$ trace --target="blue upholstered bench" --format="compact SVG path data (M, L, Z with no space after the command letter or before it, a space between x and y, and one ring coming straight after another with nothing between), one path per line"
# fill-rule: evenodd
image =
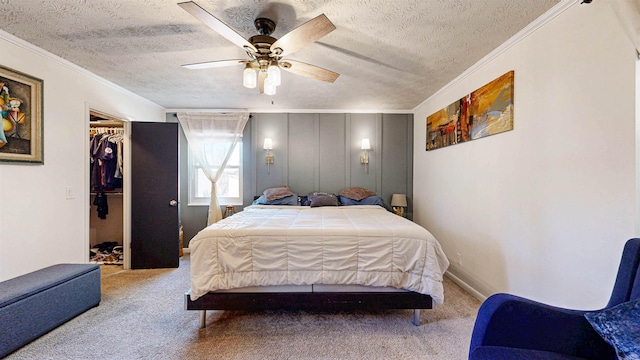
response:
M0 358L5 356L85 311L99 305L101 299L100 276L100 266L93 264L58 264L2 282L0 282Z

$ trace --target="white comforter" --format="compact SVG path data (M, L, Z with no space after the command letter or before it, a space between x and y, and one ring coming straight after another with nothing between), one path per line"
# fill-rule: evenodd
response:
M449 263L440 245L430 232L415 223L391 213L379 206L309 207L253 205L200 231L190 242L191 299L195 300L210 291L243 287L268 285L353 284L372 286L390 286L430 295L440 305L444 298L442 280Z

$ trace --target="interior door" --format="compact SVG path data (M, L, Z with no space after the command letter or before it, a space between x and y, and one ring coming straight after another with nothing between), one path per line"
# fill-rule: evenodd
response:
M131 265L131 269L164 268L174 268L179 266L179 234L178 189L178 123L165 123L131 122Z

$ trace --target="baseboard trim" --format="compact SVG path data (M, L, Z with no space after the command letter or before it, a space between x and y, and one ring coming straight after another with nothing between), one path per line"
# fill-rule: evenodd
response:
M452 274L450 271L446 271L445 276L449 278L455 283L466 291L468 292L474 297L483 302L487 299L487 297L465 282L458 277Z

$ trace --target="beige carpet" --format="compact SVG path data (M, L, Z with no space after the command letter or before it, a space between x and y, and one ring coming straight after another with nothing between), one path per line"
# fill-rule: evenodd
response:
M393 310L346 312L267 311L263 312L208 311L207 329L199 329L199 312L184 310L183 295L189 286L188 278L189 258L186 253L177 269L137 270L123 270L119 267L109 266L102 271L102 303L10 355L7 359L447 359L466 359L475 316L480 302L461 289L449 279L445 279L445 303L430 310L421 310L421 327L411 325L413 310Z

